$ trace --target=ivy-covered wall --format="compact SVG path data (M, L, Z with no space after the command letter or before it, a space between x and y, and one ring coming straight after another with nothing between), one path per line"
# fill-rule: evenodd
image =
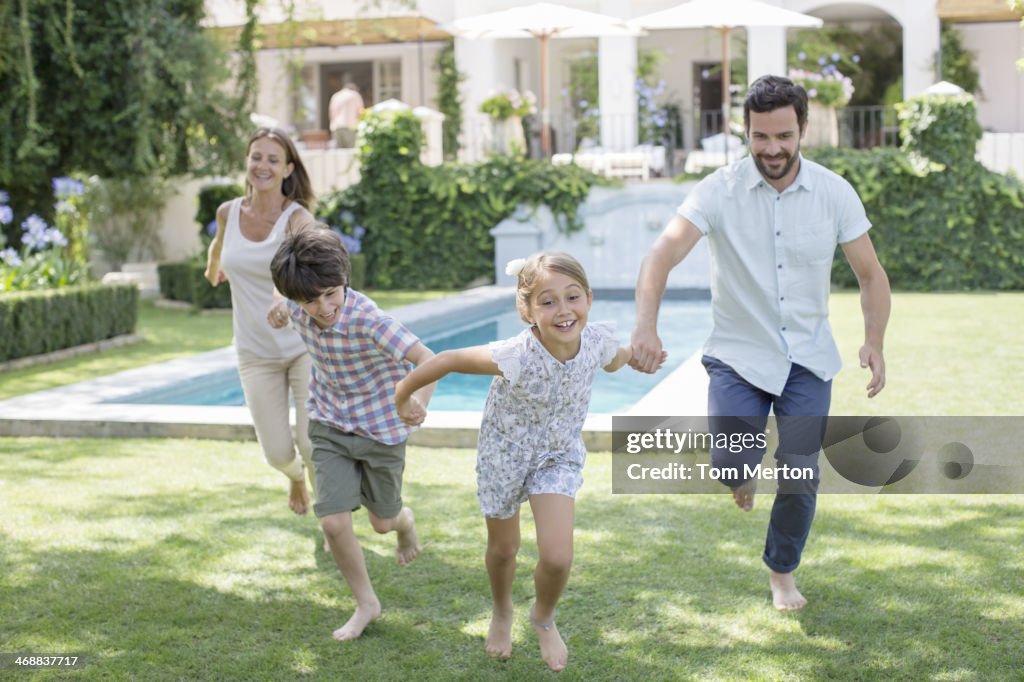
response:
M361 124L360 141L361 181L356 185L322 198L316 214L326 223L343 231L355 223L366 230L360 242L367 261L367 285L377 288L456 288L493 274L493 240L488 231L513 212L518 204L547 205L561 219L564 230L580 229L575 211L594 184L607 184L606 180L574 165L556 166L546 162L499 156L478 164L447 163L437 167L424 166L419 159L422 136L419 120L410 112L373 112Z
M1024 289L1024 184L1015 177L992 172L974 159L974 150L982 132L976 118L973 98L968 95L953 97L915 97L900 106L902 149L878 148L867 151L832 148L817 149L807 155L845 177L859 193L872 223L871 238L894 288L918 291L985 289L999 290ZM833 271L833 283L842 286L855 286L855 277L843 258L837 257Z

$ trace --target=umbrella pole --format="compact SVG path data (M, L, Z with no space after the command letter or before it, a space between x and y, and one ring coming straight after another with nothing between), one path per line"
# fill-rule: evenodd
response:
M724 158L727 165L730 161L729 155L730 153L729 144L731 132L730 123L730 114L731 102L730 89L731 81L730 48L729 44L730 32L730 27L720 27L722 46L722 66L721 70L722 86L722 100L721 104L723 141L724 147Z
M539 37L540 43L540 59L541 81L540 106L541 110L541 146L543 157L548 158L551 154L550 127L550 120L548 108L548 35L542 33Z

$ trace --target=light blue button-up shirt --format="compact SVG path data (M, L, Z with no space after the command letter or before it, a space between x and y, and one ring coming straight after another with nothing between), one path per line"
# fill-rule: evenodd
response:
M781 395L793 363L804 366L825 382L835 376L842 364L828 320L828 302L832 263L837 245L854 240L872 227L857 193L846 180L824 167L801 157L800 169L793 183L780 193L764 180L750 156L717 171L697 184L677 211L708 237L710 251L713 327L703 352L727 364L752 385L774 395Z

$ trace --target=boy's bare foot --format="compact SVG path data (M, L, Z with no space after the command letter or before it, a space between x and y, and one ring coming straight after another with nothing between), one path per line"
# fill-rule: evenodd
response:
M333 632L333 638L338 641L346 641L359 638L368 625L379 618L381 614L381 607L378 601L376 604L369 607L358 606L348 621L340 628Z
M531 611L530 621L536 631L540 645L542 657L552 671L561 672L567 664L568 658L568 650L558 631L553 619L546 623L539 622L533 616Z
M289 496L289 506L292 511L299 515L307 513L309 506L310 499L306 487L305 479L300 479L291 481Z
M745 511L749 512L753 509L757 483L757 478L752 478L732 490L732 494L736 505Z
M397 561L401 565L407 565L417 557L421 550L415 530L414 516L410 507L404 507L399 514L399 523L396 528L398 542L396 550Z
M779 611L799 610L807 604L807 600L798 590L795 583L795 578L792 573L780 573L769 570L769 578L774 607Z
M501 659L510 659L512 644L511 631L513 618L511 611L506 615L500 615L495 612L492 616L488 634L485 643L485 651L490 656Z

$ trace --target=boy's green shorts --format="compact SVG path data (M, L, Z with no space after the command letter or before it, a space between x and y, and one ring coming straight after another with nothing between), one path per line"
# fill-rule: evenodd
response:
M397 516L402 508L402 479L405 463L405 442L394 445L387 445L365 437L340 431L323 423L310 420L308 429L312 447L312 458L317 489L317 499L313 510L318 519L331 514L355 511L363 504L377 517L388 519Z

